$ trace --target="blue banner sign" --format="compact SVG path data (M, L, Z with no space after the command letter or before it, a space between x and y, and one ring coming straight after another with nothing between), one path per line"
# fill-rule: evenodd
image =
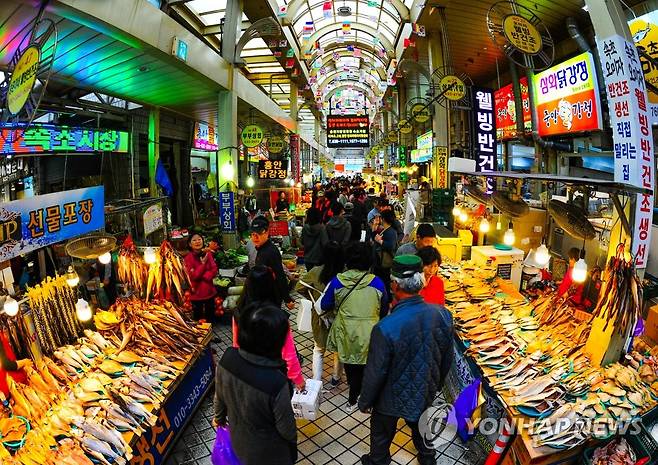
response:
M133 447L134 457L131 461L130 465L160 465L164 463L167 455L172 449L176 436L185 426L214 380L213 362L210 348L206 347L192 367L171 393L160 410L156 424L148 431L141 435Z
M235 231L236 229L235 213L234 192L219 192L220 215L220 219L223 232L224 231Z
M5 203L0 206L0 262L45 246L62 241L104 228L104 186L93 187L42 195Z
M0 142L0 155L35 155L60 152L65 153L81 153L108 152L127 153L129 149L129 133L124 131L90 128L77 128L64 126L46 125L34 125L27 129L5 127L1 129Z

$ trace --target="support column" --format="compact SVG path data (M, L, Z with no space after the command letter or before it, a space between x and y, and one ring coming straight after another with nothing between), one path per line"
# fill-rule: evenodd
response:
M224 21L222 29L221 52L222 57L230 63L233 64L238 57L235 56L235 49L241 33L243 6L242 0L227 0Z
M434 113L432 121L432 126L435 139L437 146L444 146L448 148L448 153L450 157L450 115L448 109L438 104L433 104ZM431 73L438 68L445 66L445 62L441 37L441 32L438 30L431 30L427 33L429 45L428 49L429 53L429 72ZM434 172L432 176L434 187L438 187L437 182L439 178L438 168L438 164L434 163Z
M159 155L160 120L160 112L159 108L153 108L149 111L148 124L148 158L149 180L149 195L152 197L157 197L158 193L157 184L155 179L157 166Z
M301 148L301 144L298 121L299 116L298 93L297 85L292 81L290 84L290 94L289 92L290 108L289 110L291 119L295 122L294 134L290 137L290 157L291 165L290 170L291 178L295 180L295 182L299 182L301 178L300 166Z

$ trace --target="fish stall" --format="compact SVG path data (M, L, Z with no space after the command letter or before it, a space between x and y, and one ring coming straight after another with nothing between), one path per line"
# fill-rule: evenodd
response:
M483 418L499 420L494 428L472 428L476 439L488 451L497 440L514 438L503 461L504 465L519 464L570 463L580 460L582 454L602 442L638 429L629 442L639 458L650 454L651 447L643 446L640 438L650 444L651 440L642 424L642 416L658 416L655 410L658 400L658 348L652 348L636 338L625 357L607 360L611 355L599 349L617 346L616 339L627 341L641 318L642 288L632 262L626 261L621 248L609 261L599 302L591 316L577 310L553 291L530 302L511 282L497 277L495 268L467 261L443 266L441 272L445 280L446 305L454 317L456 333L455 364L446 382L446 397L450 402L475 382L481 382L483 398L477 402ZM658 445L651 452L658 453Z
M179 257L167 243L163 244L148 265L128 247L120 252L119 276L133 291L131 296L119 298L108 310L93 312L85 301L81 306L76 285L68 275L49 278L28 291L24 304L16 316L2 315L2 342L6 353L13 358L31 360L20 373L12 373L6 380L9 397L0 399L0 462L4 465L89 465L162 464L176 439L213 383L214 366L209 346L212 334L211 325L192 321L184 309L187 277Z

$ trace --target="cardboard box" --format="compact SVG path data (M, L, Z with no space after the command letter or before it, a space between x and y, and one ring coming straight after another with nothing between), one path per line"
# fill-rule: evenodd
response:
M309 379L310 380L306 380L306 386L305 390L300 392L295 389L291 402L295 418L310 420L315 420L319 415L319 410L321 399L322 382L321 381Z
M645 325L645 330L644 335L655 341L658 341L658 305L654 305L649 308Z

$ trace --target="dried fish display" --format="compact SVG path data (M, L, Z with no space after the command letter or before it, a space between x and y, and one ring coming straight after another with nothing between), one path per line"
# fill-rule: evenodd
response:
M632 465L636 463L637 458L634 452L623 437L614 441L613 441L606 445L595 449L592 459L592 465Z
M59 347L73 342L81 335L82 327L75 313L75 291L67 285L65 277L60 276L53 278L48 278L33 288L28 288L27 295L32 313L37 336L42 352L47 355L51 354Z
M119 280L128 285L139 295L144 295L146 287L148 274L148 266L141 255L137 250L130 235L124 242L119 252L117 263L117 272Z
M148 301L150 296L160 299L182 303L184 299L184 289L190 286L187 273L180 257L168 241L164 241L156 254L156 261L149 268L146 289L146 300Z

